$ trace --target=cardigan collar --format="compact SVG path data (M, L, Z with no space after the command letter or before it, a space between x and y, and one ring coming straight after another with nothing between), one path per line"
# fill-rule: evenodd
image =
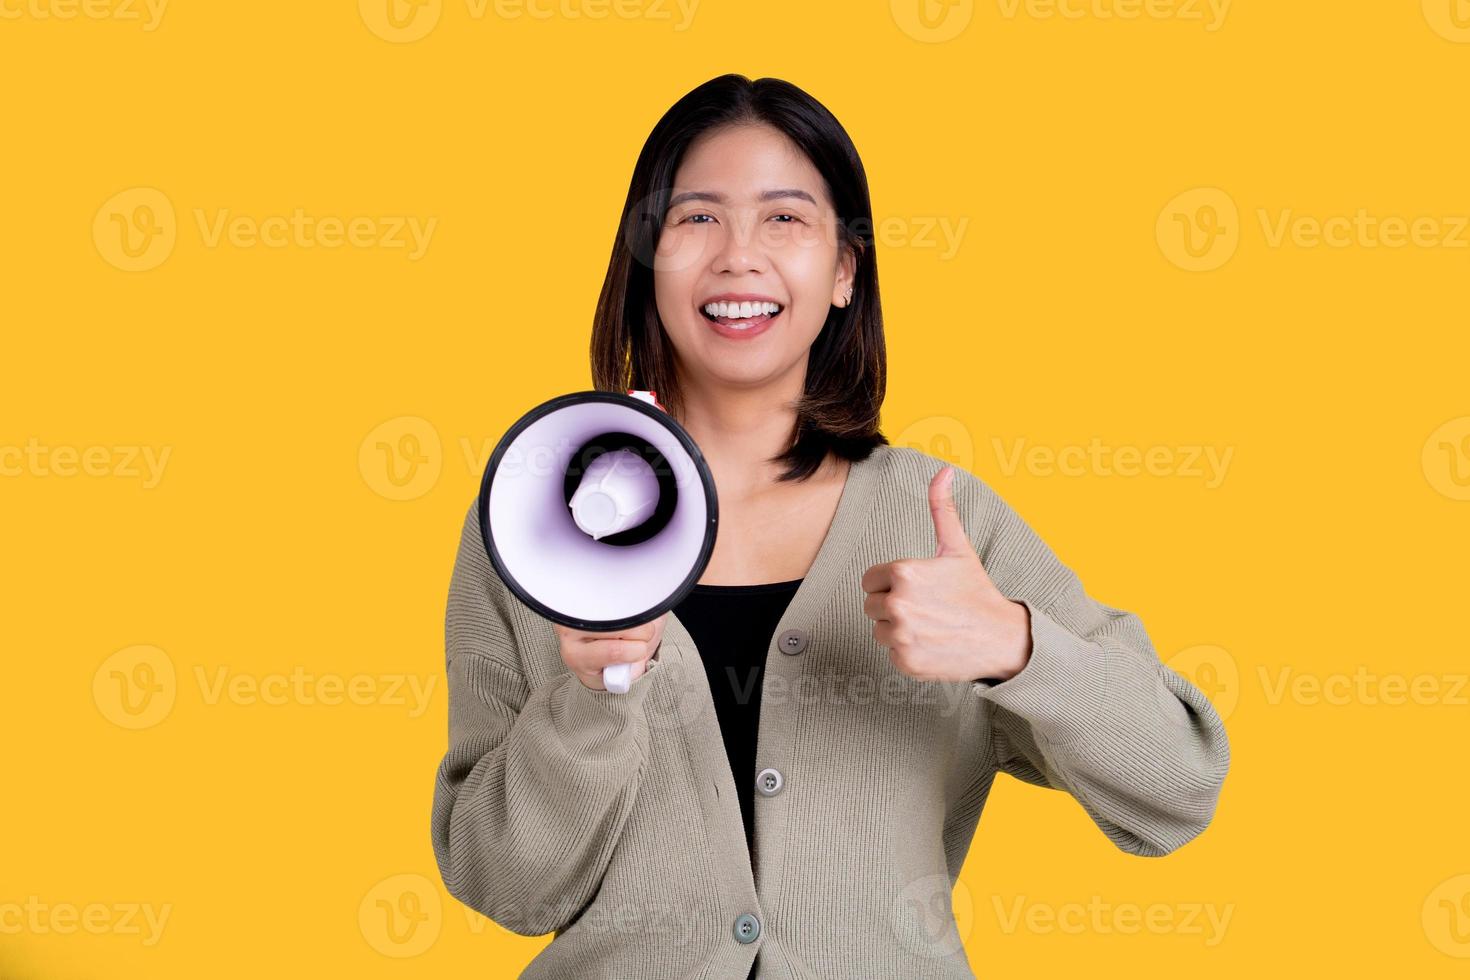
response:
M703 779L698 783L706 824L715 846L708 856L723 903L731 909L760 913L779 904L782 876L780 872L788 808L759 809L754 831L755 855L748 849L733 776L715 712L711 690L694 640L671 609L664 630L664 646L678 663L681 686L659 722L678 728L695 770ZM840 588L859 589L858 578L845 574L853 551L871 518L876 496L893 449L881 443L865 459L851 463L831 524L809 570L781 616L767 650L765 677L799 674L811 667L774 652L774 640L790 627L814 623ZM758 765L788 766L796 718L790 710L762 710L758 726ZM756 778L753 772L741 778Z
M865 459L852 462L828 531L810 568L790 601L773 634L773 640L792 623L809 621L820 609L837 583L837 573L868 521L875 489L892 449L889 444L879 444ZM665 627L665 636L672 639L680 651L697 655L697 648L688 630L671 608Z

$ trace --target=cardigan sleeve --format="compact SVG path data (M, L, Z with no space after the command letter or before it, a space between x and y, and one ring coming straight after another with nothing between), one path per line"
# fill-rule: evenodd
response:
M1200 834L1211 820L1231 757L1224 727L1211 702L1182 675L1161 663L1138 616L1103 604L1088 596L1077 576L995 492L978 480L983 514L976 551L999 591L1028 608L1032 644L1030 659L1020 672L1003 681L974 680L974 690L990 703L990 744L995 766L1029 783L1068 791L1112 842L1125 852L1145 856L1166 855Z
M534 936L561 930L584 909L599 885L635 798L648 751L648 728L642 705L658 663L657 652L626 694L591 690L565 667L549 680L529 686L506 608L514 600L490 564L481 543L477 507L466 519L450 584L446 620L449 748L437 770L431 818L433 850L449 894L515 933Z

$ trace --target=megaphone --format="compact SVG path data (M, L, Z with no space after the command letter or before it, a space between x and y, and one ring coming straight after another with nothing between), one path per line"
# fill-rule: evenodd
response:
M706 568L716 540L719 507L713 477L697 445L682 426L662 409L653 391L629 390L627 394L587 390L559 396L534 407L513 424L497 444L483 475L478 503L482 539L492 566L511 592L529 607L551 621L587 632L615 631L654 620L687 596ZM626 693L631 683L631 663L606 666L602 681L609 692Z

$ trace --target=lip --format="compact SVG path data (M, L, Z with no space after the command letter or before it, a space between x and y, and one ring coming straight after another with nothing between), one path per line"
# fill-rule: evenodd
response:
M781 312L761 322L746 328L737 328L725 325L708 319L701 311L697 314L717 335L734 340L746 340L759 336L765 332L787 311L783 308Z
M774 322L787 312L788 306L773 297L760 294L744 293L721 293L709 297L701 301L696 308L696 314L719 336L734 340L747 340L758 336L767 331ZM703 313L703 307L714 302L771 302L781 306L781 310L776 314L761 322L747 328L737 328L725 325L710 319Z
M765 295L760 292L719 292L703 299L694 308L694 312L702 320L710 325L710 329L718 335L737 341L746 341L762 334L774 323L786 314L786 304L771 295ZM704 315L704 309L711 303L774 303L781 308L781 313L746 328L736 328L718 323Z

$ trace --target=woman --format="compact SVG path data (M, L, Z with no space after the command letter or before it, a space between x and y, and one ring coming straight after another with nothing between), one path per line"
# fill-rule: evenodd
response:
M996 772L1069 792L1120 849L1162 856L1198 835L1210 821L1229 758L1225 733L1207 698L1158 659L1137 616L1091 600L1076 577L986 483L921 451L890 446L878 428L886 364L869 201L862 164L845 131L825 108L788 82L723 75L689 92L656 125L637 162L591 339L595 383L600 390L651 389L697 441L717 481L721 520L713 556L696 590L652 623L615 634L587 634L548 623L511 595L487 561L471 505L451 583L447 620L450 746L438 772L432 822L436 858L450 894L521 935L556 934L521 976L529 978L971 978L948 900ZM603 690L601 668L616 661L635 664L630 692Z

